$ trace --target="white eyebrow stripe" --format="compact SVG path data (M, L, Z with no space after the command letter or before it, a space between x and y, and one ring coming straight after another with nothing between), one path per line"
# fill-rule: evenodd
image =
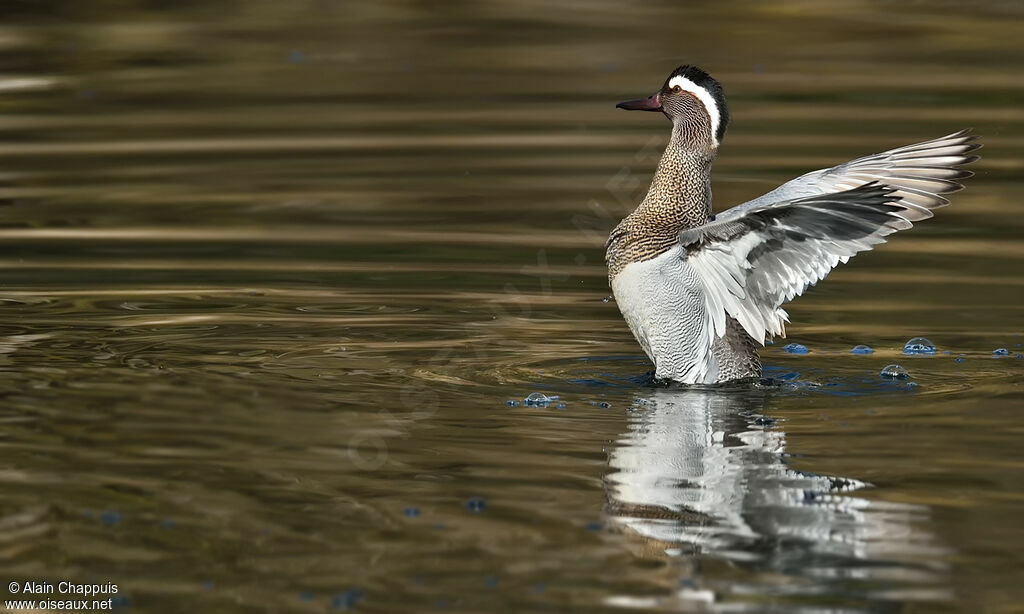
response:
M711 124L711 136L713 143L716 148L719 146L718 131L721 120L720 113L716 102L709 92L704 88L696 84L684 76L680 75L671 78L669 82L669 87L672 88L678 86L683 90L693 94L704 106L710 118Z

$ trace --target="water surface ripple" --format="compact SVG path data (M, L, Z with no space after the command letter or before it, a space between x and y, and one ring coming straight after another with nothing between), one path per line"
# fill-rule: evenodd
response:
M250 2L19 3L0 26L0 442L0 568L9 580L116 582L118 609L150 612L524 612L545 611L1012 612L1024 597L1015 573L1022 561L1020 418L1024 379L1022 312L1024 126L1020 5L1004 2L883 4L795 2L625 5L615 2L468 2L441 13L416 3ZM790 335L762 352L772 385L756 390L681 390L651 386L648 365L608 297L602 246L608 230L641 198L666 135L664 119L615 112L614 101L647 94L672 66L699 61L724 83L734 116L714 176L716 209L741 202L808 170L971 126L987 144L968 189L926 223L842 268L790 306ZM933 354L903 354L904 343L922 335L936 345ZM908 380L880 378L889 363L906 369ZM558 400L523 403L534 392Z

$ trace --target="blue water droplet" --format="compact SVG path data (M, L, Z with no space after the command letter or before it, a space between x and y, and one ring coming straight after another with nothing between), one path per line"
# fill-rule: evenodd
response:
M932 342L926 338L922 337L915 337L906 342L903 351L904 354L923 354L930 355L936 353L936 348Z
M347 610L354 608L361 601L364 596L364 592L359 589L350 589L344 593L335 595L331 601L331 605L334 609Z
M170 529L175 527L175 521L172 519L167 518L167 519L162 520L161 525L162 527L166 529Z
M599 402L598 404L597 402L597 407L603 409L607 409L611 407L610 403L606 402Z
M555 407L558 409L566 409L567 406L566 403L565 403L559 402L561 403L557 403Z
M131 600L128 596L119 595L111 598L111 609L118 609L128 607L131 605Z
M805 345L794 343L792 343L787 345L783 348L786 353L793 354L805 354L809 353L809 349Z
M421 509L415 506L408 506L403 510L403 514L407 517L413 518L414 517L419 517L421 514Z
M304 591L300 593L299 598L301 601L308 602L313 601L314 597L313 593L309 591Z
M603 524L599 522L590 522L585 525L585 530L593 532L601 531L603 528Z
M508 400L507 402L506 400L506 405L510 407L517 407L521 405L520 401L516 400Z
M535 392L528 395L524 400L524 405L535 407L546 407L551 403L552 399L543 393Z
M534 592L539 594L545 592L546 588L546 584L544 583L538 583L534 585L533 590Z
M993 351L993 356L1000 357L1004 356L1008 356L1010 353L1008 349L1006 348L998 348Z
M293 64L300 64L304 63L306 58L304 53L299 50L291 50L288 55L288 61Z
M851 354L865 355L874 353L874 349L866 345L858 345L851 349Z
M909 378L909 375L906 369L897 364L890 364L883 368L880 373L880 377L888 379L897 379L904 380Z
M484 585L489 588L495 588L499 585L499 580L497 576L491 575L484 578Z
M1024 359L1024 353L1017 353L1015 357L1018 359Z
M959 357L955 358L955 360L956 363L963 363L965 360L965 358L963 357Z
M109 526L117 525L123 521L123 515L119 512L111 510L100 512L99 519L102 524Z
M476 513L482 512L486 509L487 505L485 499L481 497L474 497L467 500L465 504L466 508L470 511Z

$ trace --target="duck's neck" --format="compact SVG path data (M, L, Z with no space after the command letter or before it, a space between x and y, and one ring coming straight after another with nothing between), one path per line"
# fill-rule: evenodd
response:
M639 219L642 223L672 232L701 225L708 221L711 213L711 168L716 151L707 140L694 135L692 125L680 122L673 126L671 139L660 161L646 197L631 216Z

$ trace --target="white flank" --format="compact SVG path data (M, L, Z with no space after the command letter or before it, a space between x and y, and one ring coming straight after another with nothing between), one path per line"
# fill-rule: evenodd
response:
M655 365L655 376L659 379L668 379L687 384L710 384L718 380L718 366L712 354L712 346L717 338L705 302L706 292L699 277L682 256L682 248L678 246L652 259L628 264L612 281L611 286L618 306L629 327L645 352ZM724 307L719 307L724 322Z

